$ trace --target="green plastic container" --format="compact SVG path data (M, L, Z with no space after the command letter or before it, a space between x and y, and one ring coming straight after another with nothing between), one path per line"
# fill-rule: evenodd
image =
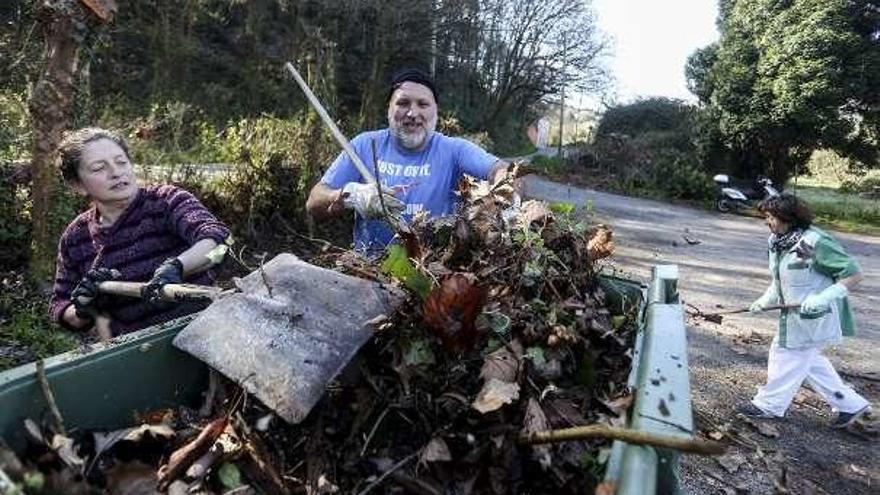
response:
M68 430L113 429L133 425L137 413L178 405L199 406L207 386L208 368L202 363L173 347L171 341L192 317L187 317L121 337L108 344L101 344L59 355L45 361L46 375ZM628 383L637 394L629 422L630 428L689 437L693 428L683 315L677 292L677 266L657 266L650 287L625 279L606 277L602 280L613 313L637 312L640 324L633 354L635 359ZM618 494L678 493L678 452L634 446L615 441L607 466L606 479L616 482ZM25 445L23 419L42 419L49 413L33 363L0 373L0 436L15 450ZM0 494L5 493L6 476L0 470Z

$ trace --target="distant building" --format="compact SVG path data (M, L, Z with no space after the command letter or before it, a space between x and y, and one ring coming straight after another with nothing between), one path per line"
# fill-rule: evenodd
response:
M536 148L542 148L547 146L548 144L550 129L550 124L549 120L545 117L541 117L536 123L537 133L535 144Z

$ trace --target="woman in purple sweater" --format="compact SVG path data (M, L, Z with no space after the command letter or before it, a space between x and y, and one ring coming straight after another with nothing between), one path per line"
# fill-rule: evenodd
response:
M230 235L229 229L212 215L191 193L171 185L139 187L126 143L116 134L100 128L83 128L67 135L60 146L60 166L63 177L73 189L89 198L93 205L69 224L59 241L54 292L50 302L50 311L54 321L65 327L76 330L89 329L104 315L110 318L109 332L114 336L139 329L196 311L203 306L185 303L177 304L160 302L158 294L163 284L184 282L208 285L214 282L214 274L209 269L213 264L209 255L215 247L226 242ZM140 299L99 295L97 289L99 282L114 279L149 282ZM99 334L106 334L108 330L99 328Z

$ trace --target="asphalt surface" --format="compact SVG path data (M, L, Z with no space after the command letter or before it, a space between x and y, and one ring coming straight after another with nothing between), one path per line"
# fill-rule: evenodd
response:
M733 413L732 405L750 398L765 379L767 347L776 329L776 315L726 315L721 326L691 318L687 323L693 402L698 427L705 433L726 429L745 441L730 450L736 461L685 457L682 474L689 493L774 493L783 485L792 493L880 493L880 463L874 450L876 442L828 428L831 413L818 395L803 388L783 421L775 423L779 437L765 436ZM679 289L684 302L708 312L747 306L763 293L769 282L766 251L768 230L762 219L721 213L567 186L529 175L524 180L524 196L552 202L565 201L590 208L599 220L612 226L617 246L611 267L623 276L648 281L654 264L677 264L680 271ZM857 323L857 336L825 352L837 369L878 408L880 393L880 238L862 235L832 232L846 250L860 262L865 279L850 296Z

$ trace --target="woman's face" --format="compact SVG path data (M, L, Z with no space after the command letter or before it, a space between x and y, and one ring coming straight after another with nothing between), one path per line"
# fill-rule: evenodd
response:
M85 144L81 155L77 172L77 186L81 193L89 196L92 200L102 203L125 202L129 201L135 197L138 187L132 164L125 152L118 144L108 139L99 139Z
M788 223L784 222L769 212L765 212L765 216L766 222L771 232L775 234L780 235L787 233L791 227Z

